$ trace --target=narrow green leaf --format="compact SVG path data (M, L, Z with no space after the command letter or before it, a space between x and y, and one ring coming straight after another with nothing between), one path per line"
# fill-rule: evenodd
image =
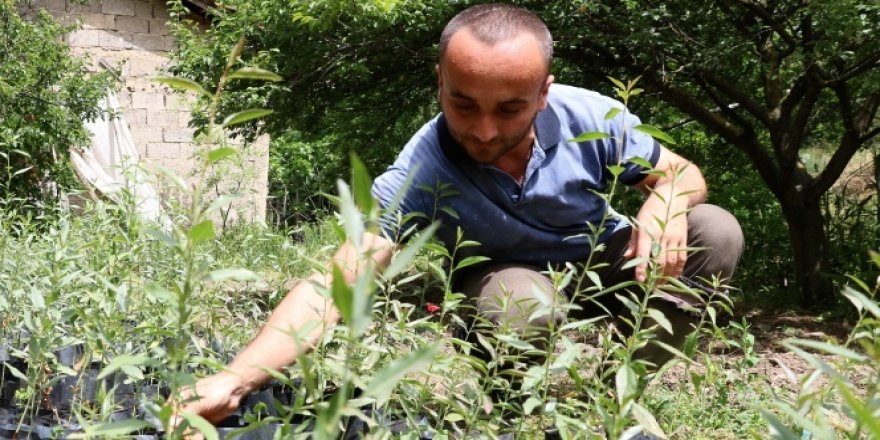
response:
M429 239L431 238L440 224L434 223L424 230L402 250L395 255L394 259L384 272L383 277L388 280L392 279L404 271L410 264Z
M152 282L145 286L146 293L152 298L157 301L161 303L170 302L174 301L176 297L173 293L164 287L156 283Z
M857 291L849 286L845 286L842 293L846 297L855 305L858 310L865 309L877 318L880 318L880 307L877 302L874 301L862 293Z
M227 268L211 271L207 276L207 280L218 282L230 280L239 281L255 282L260 280L260 277L255 272L242 268Z
M144 420L130 419L127 420L99 424L85 427L85 432L72 434L65 437L71 439L84 439L97 437L102 438L126 436L139 430L151 428L154 426Z
M270 71L256 67L243 67L228 75L228 79L238 79L259 80L275 82L282 80L282 77Z
M158 76L153 78L154 81L182 91L189 91L194 92L205 97L210 98L211 94L208 92L200 85L194 81L189 79L171 76Z
M609 171L614 178L616 178L622 174L625 170L625 168L619 165L611 165L607 167Z
M29 380L27 376L18 369L15 367L6 362L3 363L13 376L21 380L26 382Z
M777 440L801 440L801 437L797 435L773 414L768 411L762 409L761 412L764 418L768 422L770 429L770 435Z
M233 47L228 56L227 59L226 69L228 70L239 58L244 49L246 41L245 37L242 34L239 38L235 46Z
M201 433L205 440L218 440L219 438L218 433L213 425L201 416L197 414L189 412L183 412L181 415L190 425Z
M116 355L107 366L103 368L97 377L98 380L102 379L119 370L124 366L141 366L155 364L150 357L141 355ZM134 377L140 379L143 377Z
M259 118L272 114L275 111L266 109L248 109L230 115L226 117L221 125L223 127L228 127L236 125Z
M667 437L653 415L643 406L637 403L633 403L632 410L633 416L639 424L643 427L650 433L660 438L667 438Z
M455 265L456 270L460 269L481 263L487 261L492 260L488 257L482 256L471 256L467 257L459 262Z
M516 349L525 351L529 351L537 349L533 345L527 342L511 336L507 335L497 335L496 339Z
M622 109L618 107L612 107L606 114L603 118L607 121L612 119L616 116L622 112Z
M624 83L617 79L612 77L607 77L614 85L617 89L622 90L626 90L627 88L625 84L624 86Z
M626 364L621 365L615 375L615 384L618 404L623 405L634 393L637 381L636 378L635 373L629 365L625 363Z
M365 390L365 395L376 398L378 406L383 406L387 401L393 390L402 379L409 373L422 370L430 364L439 350L440 345L438 344L424 346L417 350L408 354L405 356L392 362L376 374L370 381Z
M525 415L529 415L533 412L535 408L539 407L541 404L540 400L534 396L530 396L523 405L523 411Z
M240 193L235 194L225 194L220 196L211 203L205 212L210 213L225 206L244 196Z
M644 124L640 124L633 127L634 130L647 134L652 137L656 139L664 142L669 145L675 145L676 143L674 139L664 132L658 128L650 125Z
M215 238L215 232L213 226L213 222L210 220L205 220L195 225L188 231L187 236L192 244L197 244Z
M350 152L350 161L352 169L352 190L355 202L362 213L367 214L371 212L375 202L371 194L372 181L366 168L363 163L359 158L355 152Z
M673 334L673 330L671 322L667 318L663 312L653 308L648 308L647 311L648 315L659 325L670 334Z
M346 238L354 245L356 249L360 250L364 231L364 224L360 213L354 201L350 187L340 178L337 182L339 195L338 199L339 209Z
M343 320L347 322L351 322L353 314L353 299L352 290L345 279L342 271L338 265L334 263L332 268L333 282L331 293L335 307L338 309Z
M574 138L567 141L568 142L578 143L591 141L608 138L611 136L607 133L601 132L585 132Z
M794 345L795 345L830 354L839 356L858 362L865 362L868 358L864 355L860 354L841 346L825 342L811 340L797 339L786 341Z
M208 164L215 164L221 160L236 154L239 151L235 148L231 147L220 147L209 151L206 158Z
M641 167L645 169L646 170L653 170L653 165L647 160L643 158L639 157L635 157L628 159L628 162L632 163Z

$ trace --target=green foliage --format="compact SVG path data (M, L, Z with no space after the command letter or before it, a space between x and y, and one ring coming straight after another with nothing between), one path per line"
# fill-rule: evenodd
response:
M797 431L816 438L835 438L841 434L846 438L875 438L880 436L880 400L877 395L880 390L880 307L876 297L880 292L880 278L872 288L861 280L853 278L852 282L856 287L847 286L841 294L856 308L858 319L847 339L843 342L795 339L784 341L783 345L808 363L813 370L799 380L797 393L791 398L779 398L773 409L789 422L785 423L772 412L765 410L764 414L771 426L771 433L775 439L798 439ZM872 263L880 270L880 254L871 252Z
M25 20L19 14L26 6L13 0L1 0L0 5L0 69L0 190L4 195L33 200L56 197L49 190L49 182L57 183L62 191L75 186L72 172L68 165L68 149L87 145L89 138L82 121L97 118L102 110L98 104L112 83L108 74L87 74L85 62L73 56L63 40L69 28L59 25L44 10Z
M701 124L705 133L714 133L722 141L709 143L716 158L735 157L730 163L704 168L705 174L745 175L750 185L768 188L747 193L772 196L780 205L761 200L761 219L774 224L747 228L753 238L765 232L779 239L778 212L791 230L785 244L756 252L753 257L773 256L761 277L770 280L773 268L784 267L786 274L773 281L777 287L798 284L806 298L828 300L827 273L838 267L826 252L835 237L826 237L820 201L840 175L850 157L877 135L875 85L880 81L876 45L880 12L875 4L849 0L827 7L788 0L765 5L746 1L721 3L684 0L663 3L552 1L516 1L544 18L554 35L556 60L554 72L560 82L591 86L608 94L614 91L604 86L606 76L631 77L642 74L646 100L634 112L654 120L690 118ZM220 63L240 30L253 42L244 52L279 73L283 81L268 87L237 88L242 97L229 112L239 111L257 102L277 111L265 126L276 137L295 127L304 142L313 143L329 138L358 152L373 173L386 166L413 131L433 113L435 46L441 28L455 13L476 2L409 1L325 2L286 3L273 0L250 2L235 0L215 12L214 27L203 35L180 27L184 43L176 59L178 71L216 81L211 67ZM823 169L810 170L803 166L805 148L824 144L835 156ZM712 200L732 211L748 212L753 206L717 197ZM333 190L325 181L322 191Z

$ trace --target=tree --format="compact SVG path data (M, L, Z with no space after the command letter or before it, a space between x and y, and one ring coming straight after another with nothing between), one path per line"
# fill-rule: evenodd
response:
M880 132L877 109L880 104L880 5L847 0L831 2L728 0L717 2L672 1L642 3L612 2L561 11L552 11L560 57L584 69L601 64L605 74L611 68L644 78L642 84L747 155L780 205L789 228L795 266L795 275L805 304L814 305L831 300L833 293L829 278L822 275L828 266L826 237L820 203L855 153L871 143ZM834 151L828 163L815 174L804 166L800 153L807 145L826 145Z
M828 266L827 243L820 203L854 154L877 138L880 97L880 4L850 0L811 2L803 0L723 0L715 3L687 0L597 2L561 1L517 1L545 19L556 39L557 72L561 79L581 84L602 84L607 76L642 79L640 83L660 100L693 118L747 156L780 204L789 228L797 280L805 304L814 305L834 298L830 280L822 274ZM391 157L419 118L437 107L427 104L433 93L436 38L449 17L473 2L416 1L316 2L293 3L270 0L259 2L230 1L230 12L219 13L211 44L228 45L232 34L247 33L254 56L269 59L288 81L286 88L266 95L277 116L268 128L293 126L304 131L332 130L361 152L380 143L381 158ZM834 151L828 163L815 174L805 168L800 153L808 145L824 145ZM181 68L197 71L206 58L181 56Z
M51 181L67 188L74 184L67 153L69 148L86 144L89 138L82 120L96 118L102 110L99 101L110 85L110 78L107 74L85 75L86 63L72 55L62 38L68 29L59 25L45 12L38 13L25 22L19 14L22 7L12 0L0 0L0 154L0 186L5 194L32 200L42 198L46 182Z

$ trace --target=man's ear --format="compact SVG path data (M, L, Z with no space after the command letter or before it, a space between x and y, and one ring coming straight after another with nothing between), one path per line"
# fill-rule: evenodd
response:
M555 79L554 75L548 75L542 88L540 94L540 110L544 110L547 105L547 95L548 97L550 87Z

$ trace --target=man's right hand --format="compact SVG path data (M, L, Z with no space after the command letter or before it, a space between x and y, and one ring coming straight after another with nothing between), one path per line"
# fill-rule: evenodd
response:
M195 413L215 424L223 420L238 408L247 391L240 377L230 372L223 372L201 379L196 383L195 388L188 388L183 391L181 397L181 402L185 402L175 413L179 414L185 412Z

